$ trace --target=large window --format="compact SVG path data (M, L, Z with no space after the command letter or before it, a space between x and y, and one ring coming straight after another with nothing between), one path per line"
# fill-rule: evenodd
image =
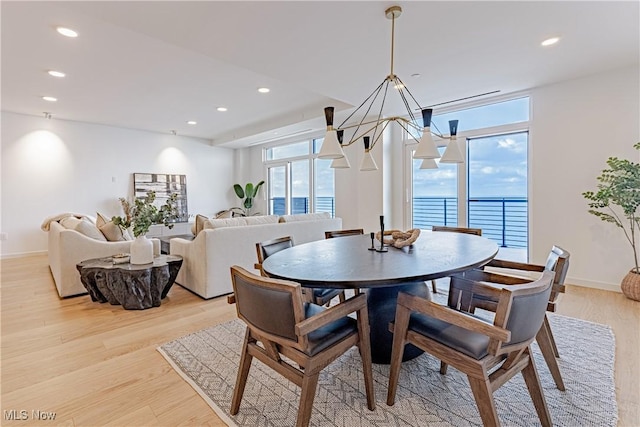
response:
M317 158L323 139L313 139L271 147L264 150L264 163L267 170L267 187L269 196L269 214L295 214L317 212L328 212L334 217L335 209L334 171L330 167L331 161Z
M421 162L410 158L416 145L407 145L407 155L412 165L409 181L411 193L409 215L412 227L429 229L434 225L443 225L482 228L484 236L493 239L503 248L526 249L528 242L528 208L527 185L528 165L527 161L529 116L529 97L523 97L433 116L433 126L445 133L450 119L459 119L458 144L467 157L464 164L438 164L439 169L420 169Z

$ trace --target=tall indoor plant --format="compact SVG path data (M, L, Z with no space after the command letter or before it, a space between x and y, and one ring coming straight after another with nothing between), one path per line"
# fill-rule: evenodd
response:
M260 188L264 183L264 179L255 185L252 183L247 183L244 188L238 184L234 184L233 189L234 187L235 194L241 199L243 199L242 207L239 208L243 216L249 216L252 214L251 211L253 207L254 199L258 193Z
M638 252L638 245L640 237L640 213L638 208L640 204L640 164L615 157L610 157L607 161L608 169L604 169L597 179L599 183L595 192L591 191L584 192L583 196L589 201L589 212L604 221L609 222L622 229L633 251L634 267L624 278L621 285L623 293L629 298L640 301L640 270ZM633 148L640 151L640 143L636 143Z
M145 197L137 198L132 203L128 200L124 198L119 199L124 213L124 217L118 216L111 217L113 222L124 230L131 230L135 238L131 245L131 253L130 262L133 264L145 264L153 262L153 243L146 238L146 234L152 225L157 224L162 224L171 229L173 225L172 221L178 218L177 202L177 193L172 193L164 204L158 208L154 203L156 198L156 193L150 190Z

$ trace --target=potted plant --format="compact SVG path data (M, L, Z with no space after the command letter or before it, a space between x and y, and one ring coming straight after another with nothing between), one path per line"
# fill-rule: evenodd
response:
M135 238L131 245L131 253L130 260L131 264L145 264L153 262L153 243L145 237L152 224L162 224L171 229L173 225L172 221L178 218L177 201L177 193L172 193L164 204L158 208L154 203L156 198L156 193L150 190L145 197L135 199L132 203L123 197L119 199L124 213L124 217L118 216L111 217L113 222L124 230L131 230Z
M621 284L622 291L628 298L640 301L640 271L637 244L640 237L640 213L638 209L640 205L640 164L615 157L610 157L607 161L608 169L604 169L598 178L597 192L590 191L584 192L583 196L589 201L589 212L604 221L609 222L621 228L632 248L635 265L624 278ZM633 148L640 151L640 143L636 143Z
M238 184L234 184L233 189L234 187L235 194L241 199L243 199L242 207L238 208L235 207L231 209L237 212L239 210L241 216L248 216L252 215L251 210L253 207L254 198L255 198L260 188L264 183L264 179L255 185L251 183L247 183L244 188ZM255 213L254 215L259 215L259 213Z

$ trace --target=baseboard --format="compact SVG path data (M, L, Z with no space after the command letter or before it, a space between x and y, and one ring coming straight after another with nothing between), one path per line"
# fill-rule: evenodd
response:
M580 278L566 277L565 284L584 287L616 292L621 293L621 289L620 284L616 284L601 282L592 281Z
M4 254L0 255L0 259L4 259L19 258L34 256L46 255L48 252L47 250L44 250L40 251L24 252L20 253Z

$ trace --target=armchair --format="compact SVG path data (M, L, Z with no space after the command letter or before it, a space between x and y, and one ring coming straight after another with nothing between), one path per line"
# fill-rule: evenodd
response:
M432 231L435 232L441 231L448 232L453 232L470 234L480 236L482 236L482 229L476 228L455 227L445 226L432 226ZM433 294L438 293L437 290L436 281L432 279L432 290Z
M565 250L557 246L553 246L544 265L539 265L494 259L482 268L491 267L491 270L479 271L472 271L465 273L465 277L475 280L480 280L501 285L508 285L525 283L530 281L522 277L500 274L504 272L519 274L523 276L527 273L532 272L540 273L546 271L554 272L553 284L546 311L555 312L559 294L565 292L564 282L568 271L570 254ZM559 390L564 391L565 387L556 358L560 357L554 337L546 313L541 327L536 337L541 352ZM456 304L452 299L457 299L464 309L473 313L478 308L496 312L498 302L479 295L467 295L452 287L449 294L449 305ZM446 367L442 366L442 371L446 371Z
M460 276L452 276L451 281L453 286L469 294L482 295L498 302L493 324L452 307L442 306L424 298L401 292L398 298L395 321L389 326L394 335L387 402L390 406L394 404L404 347L408 342L440 359L443 363L450 364L467 375L483 424L487 426L499 426L499 421L493 396L494 391L518 373L522 373L542 425L552 426L551 419L530 350L530 346L542 324L548 299L552 288L553 272L545 271L538 280L505 288L499 288Z
M256 358L302 388L296 427L308 426L312 412L313 402L320 372L333 361L353 346L358 346L362 360L368 409L375 410L367 304L365 295L359 295L345 302L327 309L317 305L304 302L300 283L267 278L255 275L238 266L231 266L231 274L238 316L247 326L230 412L233 416L238 413L253 358ZM284 356L299 365L300 369L280 357ZM347 315L357 311L357 321Z
M293 240L291 236L287 236L262 242L256 243L256 249L258 261L253 267L260 271L263 278L267 276L262 268L262 264L266 258L280 251L293 246ZM303 293L307 302L312 302L319 305L327 305L334 297L338 296L341 302L345 302L345 295L344 291L340 289L324 288L303 288Z

